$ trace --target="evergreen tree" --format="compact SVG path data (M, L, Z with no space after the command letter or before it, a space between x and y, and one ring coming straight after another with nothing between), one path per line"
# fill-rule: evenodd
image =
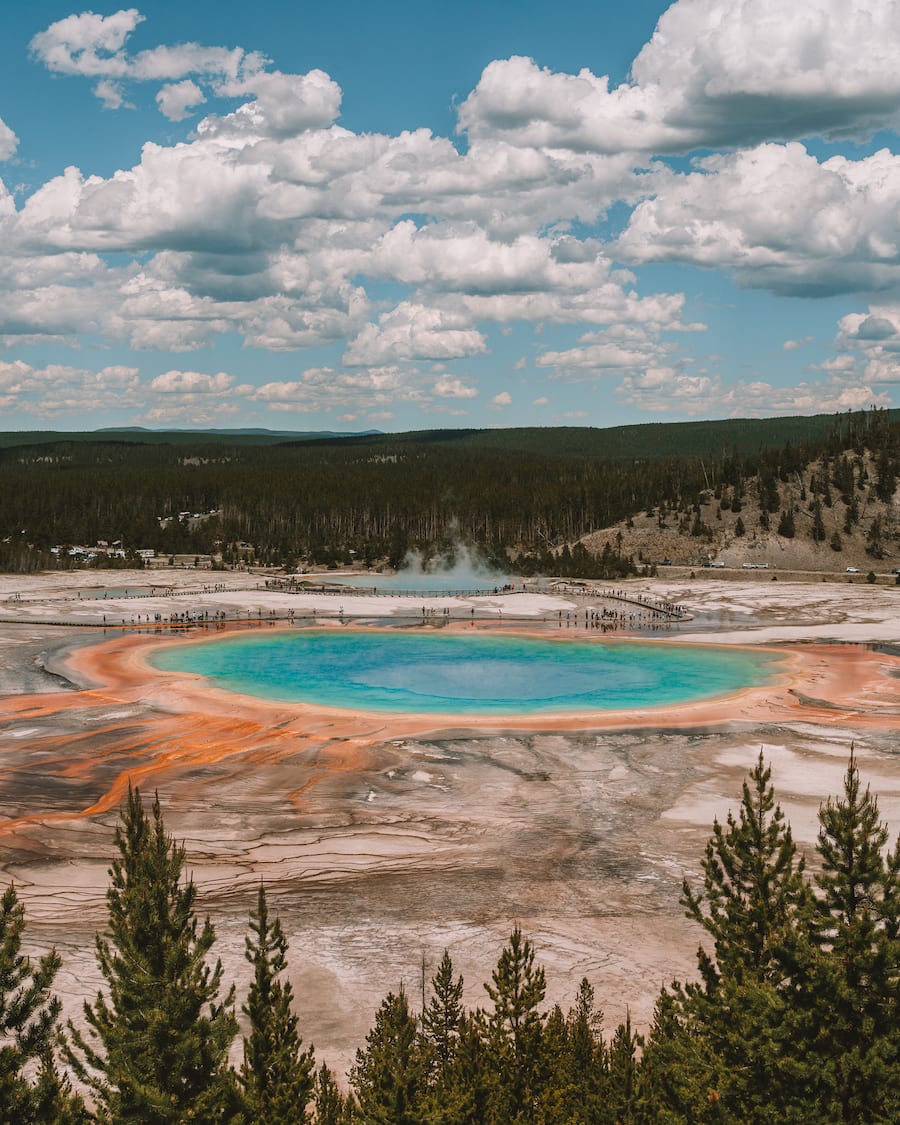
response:
M542 1069L545 1062L543 1048L543 1017L539 1010L546 988L544 969L534 965L535 951L531 942L523 937L520 928L516 925L492 975L492 984L484 985L494 1006L487 1016L487 1050L496 1082L492 1095L493 1111L497 1121L512 1122L537 1122L537 1102L542 1082Z
M573 1119L587 1123L599 1120L602 1102L605 1096L609 1067L609 1055L602 1038L602 1013L596 1009L594 989L584 977L580 983L575 1004L567 1015L568 1044L575 1095L576 1107L573 1113Z
M637 1050L642 1046L642 1039L632 1030L630 1012L626 1017L626 1021L617 1028L609 1047L608 1103L607 1118L609 1125L630 1125L634 1120L637 1096L637 1077L639 1064L637 1060Z
M887 448L880 450L877 458L876 467L877 477L876 492L877 498L886 503L892 501L897 483L897 463Z
M642 1055L638 1078L638 1093L635 1109L635 1120L641 1125L690 1125L721 1121L718 1092L709 1083L717 1084L718 1064L706 1037L694 1027L691 1013L684 1003L684 994L663 989L657 1001L653 1020Z
M792 507L789 506L781 512L777 532L778 535L785 538L794 538L795 534L795 521Z
M67 1085L58 1075L52 1053L61 1001L49 992L61 964L59 954L53 949L35 964L21 950L26 911L20 902L14 885L10 883L0 899L0 1112L3 1120L23 1125L34 1123L81 1120L83 1108L79 1100L71 1097Z
M403 565L409 550L409 542L407 533L402 523L397 520L390 529L390 542L388 550L388 565L394 569L398 569Z
M762 473L760 477L760 504L761 510L773 513L778 511L780 500L777 482L774 474L769 470Z
M109 989L83 1008L89 1030L86 1035L68 1023L73 1045L66 1053L78 1076L93 1090L100 1122L159 1124L196 1120L210 1123L231 1120L239 1106L234 1077L227 1065L227 1051L236 1031L232 989L222 1002L217 999L223 974L219 961L211 969L205 961L214 941L214 930L208 918L200 928L194 913L196 890L192 881L182 882L186 851L166 834L158 800L153 801L152 820L145 813L138 790L130 789L114 839L118 854L110 868L109 931L96 939L98 964Z
M574 1076L572 1071L568 1024L561 1007L557 1004L545 1017L542 1039L542 1047L546 1062L544 1078L537 1100L535 1118L543 1125L556 1125L564 1122L569 1125L582 1120L578 1115Z
M432 995L422 1014L423 1037L433 1058L433 1065L438 1074L446 1072L452 1063L458 1038L460 1024L464 1010L462 1004L463 980L461 976L455 979L452 962L449 953L445 948L438 970L432 980Z
M544 1022L543 1050L546 1075L541 1094L538 1120L545 1125L602 1125L611 1111L605 1101L608 1066L607 1053L601 1035L602 1015L594 1008L594 990L587 980L582 979L576 1001L566 1016L557 1004Z
M359 1048L351 1075L351 1083L356 1093L361 1121L368 1125L423 1125L424 1121L421 1104L424 1086L422 1059L417 1045L416 1022L409 1010L406 996L402 988L398 994L389 993L376 1013L375 1024L367 1035L365 1052Z
M879 818L878 804L868 788L863 793L852 749L841 799L829 799L819 812L820 828L817 847L823 864L814 881L818 887L816 941L823 953L815 996L821 1016L811 1048L833 1090L832 1119L843 1122L900 1120L900 908L900 840L887 855L888 830Z
M852 532L852 526L859 523L859 505L857 497L854 493L847 508L845 519L845 529L848 534Z
M761 754L742 790L742 801L737 819L730 811L724 828L716 818L703 863L703 889L696 893L685 878L682 899L687 914L707 931L714 941L714 957L710 957L701 947L698 951L698 963L707 993L713 992L723 974L739 978L746 976L779 984L789 972L805 935L800 924L810 908L810 895L804 876L804 860L798 853L770 783L771 773Z
M324 1062L316 1073L315 1080L315 1105L316 1109L315 1118L316 1125L342 1125L347 1119L346 1109L346 1100L342 1094L329 1067Z
M425 1099L427 1120L435 1125L448 1125L466 1120L466 1107L469 1101L465 1083L458 1085L457 1053L461 1027L465 1014L462 1002L463 977L455 977L450 953L445 949L438 969L431 981L432 995L422 1013L421 1048L427 1093Z
M487 1022L482 1012L471 1014L464 1011L460 1020L453 1061L443 1089L444 1101L429 1097L425 1118L429 1125L477 1125L490 1121L489 1106L497 1078L491 1068L491 1061L486 1045L488 1038Z
M882 520L880 515L876 515L873 520L866 534L867 539L869 544L866 548L866 552L874 558L879 559L883 558L884 554L884 550L882 538L883 532Z
M822 509L822 504L817 497L812 507L813 523L811 533L813 540L817 542L825 541L826 536L826 532L823 520Z
M16 1125L31 1123L35 1125L86 1125L94 1119L87 1109L81 1096L73 1093L68 1076L59 1072L53 1052L47 1051L41 1057L34 1089L35 1110L32 1117L16 1117Z
M695 1088L705 1084L722 1119L750 1122L809 1121L816 1081L799 1049L806 1026L805 997L811 970L811 894L790 832L770 784L770 773L761 754L744 789L738 818L729 813L725 828L716 819L703 864L703 890L695 893L685 879L682 899L686 912L713 937L714 954L698 949L701 984L676 985L673 991L686 1031L704 1041L697 1062L708 1069L687 1083Z
M287 966L286 956L288 945L278 918L270 923L264 885L260 884L256 910L251 912L250 927L253 936L246 939L246 958L254 967L254 977L244 1011L250 1022L250 1034L244 1038L243 1062L239 1075L247 1125L303 1125L311 1119L305 1108L312 1098L314 1082L314 1054L312 1046L304 1051L298 1029L298 1019L292 1010L293 996L291 984L280 979Z

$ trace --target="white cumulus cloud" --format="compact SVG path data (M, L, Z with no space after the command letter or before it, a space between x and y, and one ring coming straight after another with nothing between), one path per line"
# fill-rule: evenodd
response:
M678 130L687 130L708 145L750 144L769 138L862 136L900 122L900 73L895 63L900 44L900 11L895 0L807 0L797 5L787 5L781 0L679 0L662 15L653 36L632 64L632 77L639 88L663 91L666 125Z
M116 110L123 107L132 108L126 101L122 84L111 79L102 79L94 86L94 94L103 104L103 109Z
M5 161L14 155L18 146L18 138L11 128L0 118L0 161Z
M779 386L763 379L743 380L728 384L717 375L694 375L671 368L664 368L626 376L618 391L623 400L648 412L685 414L692 417L766 417L775 414L815 414L889 405L889 396L851 378L833 377L827 381L802 382L786 386Z
M313 70L305 74L285 74L278 72L256 72L239 80L219 84L216 91L220 95L239 96L254 95L254 99L223 118L209 118L202 124L200 132L206 135L231 135L250 134L255 136L290 137L308 130L327 128L339 115L342 95L341 87L322 70Z
M653 36L633 62L630 81L611 89L608 78L583 69L577 75L553 72L522 56L491 62L476 87L460 106L458 125L474 139L501 138L519 146L608 153L626 150L638 153L686 152L696 148L754 144L767 139L862 136L900 124L900 74L895 62L900 46L900 19L896 0L809 0L789 8L780 0L678 0L661 17Z
M434 393L438 396L444 398L469 399L477 397L479 392L475 387L465 383L462 379L448 376L441 376L434 385Z
M673 261L731 269L744 284L767 287L782 293L820 294L883 288L900 280L900 157L885 149L857 161L839 155L821 162L796 141L785 145L768 144L734 153L713 155L697 161L695 172L673 176L659 186L657 195L637 205L617 245L621 256L628 262Z
M426 359L445 360L475 355L487 350L483 334L457 315L418 304L401 302L396 308L380 317L379 322L366 324L356 338L350 342L344 356L344 362L350 365L369 365L383 363L391 359L416 360Z
M155 97L161 111L169 120L177 122L182 120L186 117L198 106L205 102L206 98L199 86L190 79L186 79L180 82L169 84L162 87Z
M221 394L229 390L235 383L234 377L224 372L213 375L193 371L171 370L151 380L150 387L154 392L168 394Z
M128 39L145 18L136 8L105 15L88 12L67 16L35 35L29 44L32 55L54 73L99 79L93 90L108 109L126 105L123 83L130 81L170 82L176 86L164 87L157 98L163 113L180 112L184 115L186 91L177 89L178 80L194 76L224 88L262 70L268 61L256 52L191 43L159 46L131 54L128 50ZM204 99L195 97L188 104L196 106Z
M129 366L113 365L94 371L63 364L51 364L38 368L20 360L10 362L0 361L0 392L6 411L15 411L41 418L54 418L82 409L86 401L94 408L103 409L139 406L142 401L138 369Z
M389 419L392 415L387 408L393 404L406 403L426 410L437 409L436 400L447 397L446 390L466 390L461 381L458 388L448 388L446 377L423 373L415 367L389 365L350 372L328 368L309 368L296 379L272 381L245 393L248 401L259 403L276 412L317 413L350 409L354 415L364 411L371 418ZM448 397L470 397L452 394Z
M128 71L128 62L122 53L126 40L144 18L137 9L127 9L105 16L89 12L69 16L52 24L45 30L36 34L30 44L31 52L52 71L63 74L91 76L122 76Z

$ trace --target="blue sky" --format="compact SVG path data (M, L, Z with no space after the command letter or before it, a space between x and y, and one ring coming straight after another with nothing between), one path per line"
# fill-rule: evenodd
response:
M259 3L154 0L128 8L99 3L91 10L38 0L5 11L0 71L0 429L78 429L117 425L399 430L457 426L576 425L837 411L874 405L899 405L900 356L900 0L679 0L675 3L510 2Z

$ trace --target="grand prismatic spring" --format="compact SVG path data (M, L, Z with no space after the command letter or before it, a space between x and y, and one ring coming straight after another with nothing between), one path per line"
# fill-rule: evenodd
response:
M582 642L530 637L359 630L337 632L332 629L231 637L165 648L151 659L160 670L195 673L228 690L280 701L377 712L468 715L566 713L659 707L705 699L764 683L780 665L776 654L735 648L644 643L610 640Z

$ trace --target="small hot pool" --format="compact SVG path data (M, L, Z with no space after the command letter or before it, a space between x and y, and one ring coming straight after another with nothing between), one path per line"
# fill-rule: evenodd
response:
M516 588L516 583L504 576L472 573L461 573L454 571L421 572L400 571L393 574L376 574L326 576L325 581L330 585L345 586L350 591L366 593L371 591L401 595L423 594L452 596L465 595L488 595L511 586ZM520 578L517 589L523 587Z
M133 587L118 587L96 588L80 591L79 596L83 599L103 600L112 599L120 599L136 597L151 596L156 593L163 593L162 587L158 590L151 586L137 586Z
M493 714L567 713L656 707L707 699L764 683L783 668L778 654L726 647L612 640L578 641L481 634L443 634L378 630L326 630L231 636L204 642L169 646L152 655L152 664L160 670L193 673L209 678L216 687L263 698L349 709L398 713Z

